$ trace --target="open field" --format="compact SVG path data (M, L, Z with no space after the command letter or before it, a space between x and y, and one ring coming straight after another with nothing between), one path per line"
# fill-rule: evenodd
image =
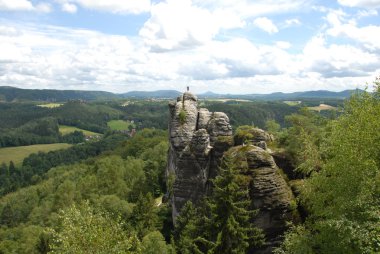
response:
M102 135L102 134L82 129L72 126L60 125L59 128L59 132L63 135L65 135L71 133L75 131L81 131L86 136L93 136Z
M282 102L290 106L295 106L300 104L302 102L300 101L284 101Z
M133 124L127 121L121 120L111 120L113 121L109 121L107 124L110 128L112 130L120 131L124 130L128 130L128 127Z
M54 108L62 106L64 104L56 103L51 103L47 104L41 104L36 106L50 108Z
M8 164L11 160L12 161L14 162L16 166L22 164L23 159L30 155L30 154L40 152L46 152L67 148L73 145L62 143L57 143L55 144L42 144L26 146L0 148L0 164L4 162L4 163Z
M338 108L325 104L321 104L318 106L312 107L308 107L308 109L316 111L320 112L318 111L329 110L335 110Z
M243 99L203 99L207 101L221 102L225 103L230 101L243 102L251 102L251 100Z

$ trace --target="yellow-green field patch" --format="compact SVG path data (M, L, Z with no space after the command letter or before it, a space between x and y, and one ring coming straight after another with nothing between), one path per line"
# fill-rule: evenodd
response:
M47 103L49 104L44 104L36 105L40 107L52 108L56 108L61 106L64 104L58 103Z
M320 112L320 111L327 110L336 110L337 108L330 105L325 104L321 104L318 106L312 107L308 107L308 109Z
M107 124L111 130L121 131L125 130L129 130L128 129L131 124L134 128L134 124L130 123L132 122L121 120L111 120L113 121L109 121Z
M42 144L26 146L10 147L4 148L0 148L0 164L4 162L4 163L9 164L10 161L13 161L15 164L17 166L22 164L24 158L28 157L31 153L46 152L67 148L73 145L65 143L56 143L54 144Z
M75 132L76 131L81 131L86 136L98 136L102 135L102 134L86 130L82 129L72 126L60 125L59 128L59 132L63 135L64 135Z

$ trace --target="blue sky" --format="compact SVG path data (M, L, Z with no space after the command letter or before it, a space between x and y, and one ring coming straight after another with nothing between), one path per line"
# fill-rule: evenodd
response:
M49 0L0 0L0 86L15 86L20 88L98 90L120 93L135 90L175 89L183 92L188 85L196 93L211 91L218 93L255 93L288 92L325 89L336 91L371 86L376 77L380 76L380 0L255 0Z

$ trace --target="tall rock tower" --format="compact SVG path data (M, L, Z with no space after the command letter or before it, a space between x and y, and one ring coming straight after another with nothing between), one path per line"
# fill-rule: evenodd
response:
M169 146L167 174L167 178L172 186L171 191L172 213L174 221L182 207L187 201L197 202L210 188L210 180L216 176L217 169L224 152L228 150L233 144L232 128L229 123L229 118L225 113L217 112L210 112L206 109L202 108L198 109L197 97L189 92L185 92L182 96L178 97L177 101L169 104L170 111L169 134Z

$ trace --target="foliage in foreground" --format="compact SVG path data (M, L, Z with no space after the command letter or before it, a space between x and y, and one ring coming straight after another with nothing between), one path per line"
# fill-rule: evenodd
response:
M61 248L65 240L71 247L73 239L67 239L69 235L81 235L96 239L103 234L111 234L111 230L118 232L120 226L126 233L127 239L136 235L141 243L141 251L150 249L147 239L152 239L162 245L163 236L156 233L160 231L168 238L167 228L168 208L164 205L157 207L153 197L159 196L163 191L164 186L159 184L165 170L167 145L165 132L154 130L143 130L136 135L136 142L133 138L122 144L122 148L107 152L97 157L91 158L81 163L53 168L48 171L40 182L29 187L21 188L17 191L6 195L0 198L0 253L46 253L51 240L45 232L47 228L53 228L61 245L54 245L53 248ZM112 229L100 229L94 225L88 224L92 217L100 225L107 218ZM81 208L82 202L89 202L91 208ZM141 142L140 146L131 148L137 141ZM103 246L104 243L99 240L94 243ZM132 151L136 152L135 156L124 151ZM166 253L158 248L155 253ZM83 249L83 253L92 253ZM81 253L77 251L70 252L65 253ZM84 227L76 227L77 223Z
M86 201L85 203L78 207L74 205L64 210L60 214L61 230L59 231L52 230L53 239L50 245L51 251L50 253L75 253L79 254L92 253L104 254L123 253L128 253L132 254L141 252L141 246L140 242L135 234L131 233L128 234L123 228L123 223L120 218L116 219L112 218L107 212L95 212L93 208L92 209Z
M325 151L326 157L323 166L319 172L313 172L310 178L305 181L305 186L300 194L302 202L309 212L309 216L304 224L294 227L287 235L284 243L279 253L292 253L296 254L313 253L333 254L376 253L380 253L380 131L380 85L377 81L375 93L367 93L358 94L350 99L346 105L344 114L335 121L331 122L329 135L321 145Z
M220 173L213 181L214 188L210 197L206 198L205 202L196 208L189 201L183 208L180 215L177 219L174 237L178 253L204 253L217 254L240 253L246 253L249 247L256 247L262 244L263 236L260 231L251 224L252 219L256 211L251 209L251 201L249 195L249 177L243 174L233 161L231 157L226 156L223 167L220 169Z

